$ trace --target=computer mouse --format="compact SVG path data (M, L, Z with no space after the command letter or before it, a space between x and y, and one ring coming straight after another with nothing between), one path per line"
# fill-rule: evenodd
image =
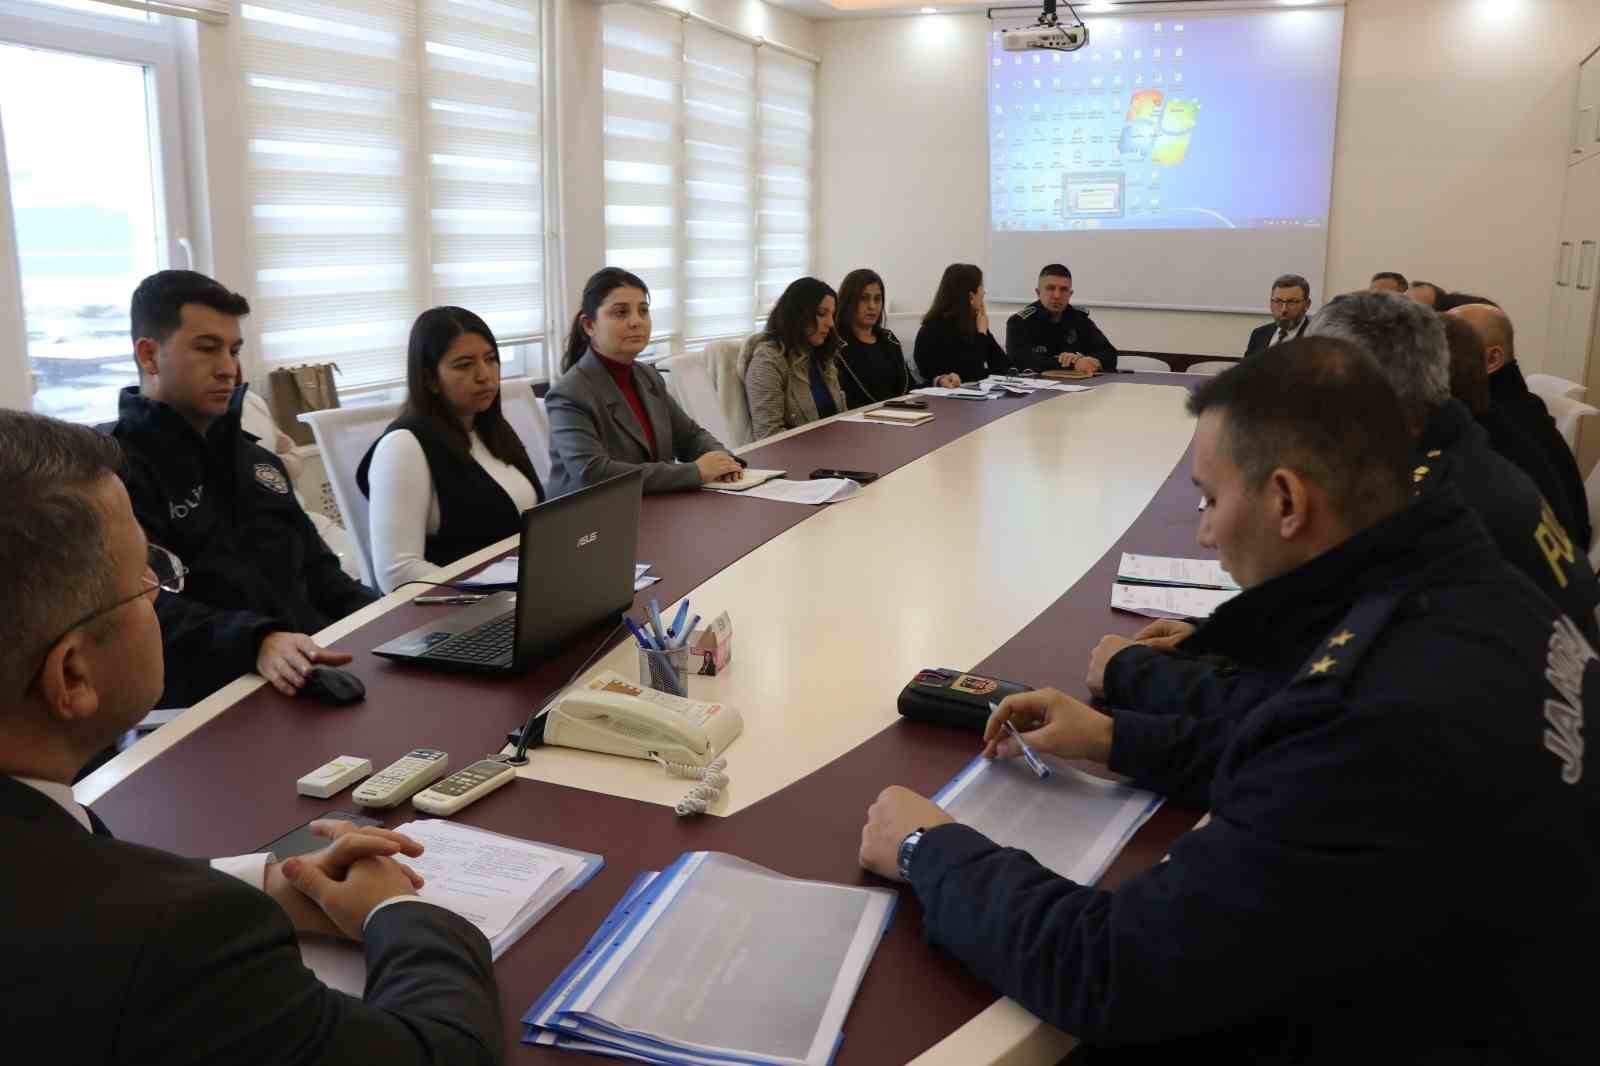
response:
M365 686L354 674L332 667L319 665L312 667L300 692L302 696L318 701L339 705L345 705L363 700L365 696Z

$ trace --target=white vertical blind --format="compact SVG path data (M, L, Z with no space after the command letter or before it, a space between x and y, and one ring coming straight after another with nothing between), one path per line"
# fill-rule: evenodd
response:
M680 145L681 133L682 20L676 16L619 3L603 9L604 158L606 263L634 271L650 286L653 337L669 336L678 333Z
M543 329L538 0L260 0L240 7L248 172L256 282L253 298L264 366L330 361L339 363L341 388L403 380L406 338L413 318L428 306L454 302L481 314L499 334L535 334Z
M790 281L809 272L812 259L815 66L808 62L765 47L760 50L758 240L758 305L764 315Z
M655 341L671 339L678 350L710 338L748 333L786 284L810 270L813 65L673 13L619 2L603 10L604 66L606 255L609 264L635 270L651 287Z

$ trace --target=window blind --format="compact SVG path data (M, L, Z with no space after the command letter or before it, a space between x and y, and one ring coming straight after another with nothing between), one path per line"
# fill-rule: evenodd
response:
M240 7L248 182L255 278L252 300L265 368L311 362L338 362L343 389L403 381L407 335L414 317L429 306L452 302L476 312L506 338L543 331L538 0L263 0Z
M758 305L764 315L791 281L810 272L812 258L815 65L771 48L759 50L759 177L757 233Z

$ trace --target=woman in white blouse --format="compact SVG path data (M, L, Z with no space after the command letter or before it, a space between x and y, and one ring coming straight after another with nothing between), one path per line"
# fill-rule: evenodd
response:
M430 579L437 568L519 532L521 513L544 499L544 491L524 447L500 409L500 357L493 333L481 318L463 308L445 306L426 310L412 326L408 349L408 399L402 412L365 456L357 472L357 483L370 500L369 520L374 571L385 593L409 581Z

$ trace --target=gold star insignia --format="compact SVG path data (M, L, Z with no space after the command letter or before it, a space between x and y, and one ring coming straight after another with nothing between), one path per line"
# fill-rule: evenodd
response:
M1416 468L1413 472L1413 478L1414 482L1419 482L1425 478L1430 472L1430 468L1424 465Z
M1442 451L1437 448L1426 453L1426 457L1432 459L1436 459L1442 456Z
M1337 661L1330 656L1326 656L1322 659L1312 664L1309 672L1313 675L1319 675L1324 673L1336 665Z
M1329 639L1329 645L1333 647L1342 647L1356 636L1353 632L1346 630Z

